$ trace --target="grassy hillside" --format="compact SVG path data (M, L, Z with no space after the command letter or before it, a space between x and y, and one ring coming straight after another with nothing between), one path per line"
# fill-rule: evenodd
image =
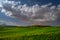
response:
M6 27L2 26L1 28L0 26L0 40L60 40L60 27L31 27L33 26L29 27Z

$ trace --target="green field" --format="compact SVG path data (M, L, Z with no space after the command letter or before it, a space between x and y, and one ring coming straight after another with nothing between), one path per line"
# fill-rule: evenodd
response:
M10 27L0 27L0 40L60 40L60 27L12 27L8 26Z

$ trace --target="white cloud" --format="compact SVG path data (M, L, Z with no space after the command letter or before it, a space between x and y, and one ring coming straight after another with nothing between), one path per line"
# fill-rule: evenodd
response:
M58 5L57 8L60 12L60 5Z
M2 0L0 0L0 11L1 11L3 7L2 2Z
M5 25L14 26L18 26L20 25L14 22L2 20L0 20L0 25Z
M11 16L12 14L12 12L8 11L5 13L7 16Z
M1 12L4 13L7 11L4 9L2 9Z
M56 6L51 6L50 8L51 10L56 8Z
M10 16L10 17L16 17L17 19L21 19L22 20L23 19L24 21L28 20L28 21L34 21L35 22L35 21L38 21L41 22L42 21L42 22L45 22L45 21L54 21L57 20L57 17L59 17L57 16L59 12L60 13L59 11L60 11L60 6L58 5L57 7L56 6L51 6L52 5L52 3L48 3L48 4L42 5L40 6L40 5L36 4L30 7L27 4L24 4L24 5L19 5L17 7L15 7L15 3L17 5L18 2L14 2L14 1L12 3L8 3L8 4L11 4L11 9L12 9L12 11L8 11L7 9L6 13L5 13L7 16ZM4 10L3 11L4 12ZM11 1L10 1L11 2ZM7 3L7 2L6 3ZM20 3L20 2L19 2ZM7 5L8 6L8 5ZM50 7L49 7L50 6ZM6 9L5 9L6 10ZM11 16L12 15L12 16Z
M40 7L45 8L49 6L53 4L52 3L48 3L48 4L43 5Z
M1 4L0 2L0 7L3 7Z

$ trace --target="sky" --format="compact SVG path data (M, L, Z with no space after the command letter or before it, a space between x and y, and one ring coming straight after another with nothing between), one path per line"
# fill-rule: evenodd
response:
M0 0L0 25L11 25L18 26L23 25L21 26L26 25L31 25L33 24L38 25L42 25L40 24L45 25L60 25L60 0Z

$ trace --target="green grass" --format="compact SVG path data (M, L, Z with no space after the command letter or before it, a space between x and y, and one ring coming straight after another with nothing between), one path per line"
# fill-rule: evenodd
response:
M60 40L60 27L0 27L0 40Z

